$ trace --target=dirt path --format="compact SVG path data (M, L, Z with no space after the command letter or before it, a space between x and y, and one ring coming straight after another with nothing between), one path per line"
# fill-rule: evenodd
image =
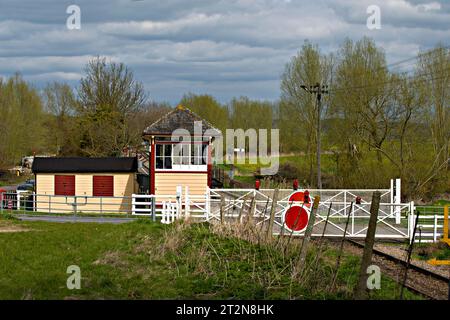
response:
M18 225L14 225L12 222L8 221L0 221L0 233L9 233L22 232L31 231L28 229Z

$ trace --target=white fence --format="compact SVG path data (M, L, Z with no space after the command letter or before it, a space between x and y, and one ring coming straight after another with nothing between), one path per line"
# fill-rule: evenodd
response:
M342 237L344 230L348 238L365 238L370 214L370 203L367 198L374 190L321 190L322 197L319 205L313 230L313 236ZM208 219L218 221L222 219L221 213L227 219L246 218L249 212L253 212L252 218L258 224L267 223L270 218L270 212L274 210L274 234L280 234L288 232L283 219L285 212L289 209L293 202L288 200L293 190L280 190L278 199L274 202L273 197L273 190L235 189L212 189L211 194L211 211ZM414 203L397 203L381 202L377 221L378 225L376 237L380 239L411 239L414 225L412 220L414 209ZM390 199L390 194L381 192L384 197ZM361 197L361 202L356 204L355 197ZM303 233L294 231L293 235L303 235ZM366 195L366 200L360 196L363 191ZM311 190L309 194L314 195L315 190ZM331 195L332 191L336 194Z
M444 207L440 206L421 206L416 209L416 214L419 213L415 242L422 243L434 243L439 241L444 235L444 225L445 221L444 212Z
M58 214L127 214L135 216L146 216L164 223L170 223L178 219L191 219L199 221L219 222L223 220L245 219L251 215L252 220L259 225L269 223L271 209L274 213L273 230L274 235L285 233L287 229L284 220L285 212L293 205L289 198L293 191L288 189L280 190L274 202L274 189L208 189L206 195L192 195L187 188L179 187L175 195L140 195L134 194L130 197L51 196L26 193L0 193L0 212L10 212ZM372 193L378 190L318 190L310 189L310 197L321 196L313 230L313 236L340 237L345 233L348 238L365 238L369 219ZM400 196L400 181L391 181L391 189L380 190L382 195L377 223L378 223L376 237L380 239L412 239L416 217L415 210L420 211L419 220L415 240L422 243L439 241L443 234L443 207L415 207L413 202L401 203ZM297 236L302 232L292 232Z

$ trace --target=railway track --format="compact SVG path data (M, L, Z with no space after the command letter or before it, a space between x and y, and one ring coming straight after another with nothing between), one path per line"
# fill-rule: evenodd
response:
M408 275L405 285L406 288L429 299L436 300L445 300L449 299L449 278L446 277L414 264L409 264ZM395 281L401 284L407 262L404 260L374 248L373 251L373 262L379 266L383 272ZM347 239L347 243L356 248L362 252L365 245L354 240Z

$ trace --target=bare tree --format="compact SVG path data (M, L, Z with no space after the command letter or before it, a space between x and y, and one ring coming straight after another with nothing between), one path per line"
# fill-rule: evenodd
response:
M103 58L96 58L88 63L85 69L86 75L82 80L78 92L79 99L78 110L80 117L80 128L83 132L82 137L81 147L85 154L89 156L115 156L120 155L123 148L130 144L131 140L130 130L128 120L130 115L138 111L142 106L146 97L144 93L143 85L135 80L133 74L123 63L108 62Z
M43 94L45 110L50 114L47 123L48 135L47 148L59 155L75 155L78 151L78 147L76 139L77 134L74 130L75 119L74 118L76 106L76 99L73 90L68 84L54 82L47 85Z

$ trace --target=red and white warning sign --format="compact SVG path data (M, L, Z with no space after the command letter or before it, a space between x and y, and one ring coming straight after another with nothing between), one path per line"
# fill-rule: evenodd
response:
M306 228L308 224L311 209L312 201L308 191L304 190L305 191L296 191L290 195L289 200L289 205L286 209L282 216L282 220L283 224L288 231L295 233L299 233L303 232Z

